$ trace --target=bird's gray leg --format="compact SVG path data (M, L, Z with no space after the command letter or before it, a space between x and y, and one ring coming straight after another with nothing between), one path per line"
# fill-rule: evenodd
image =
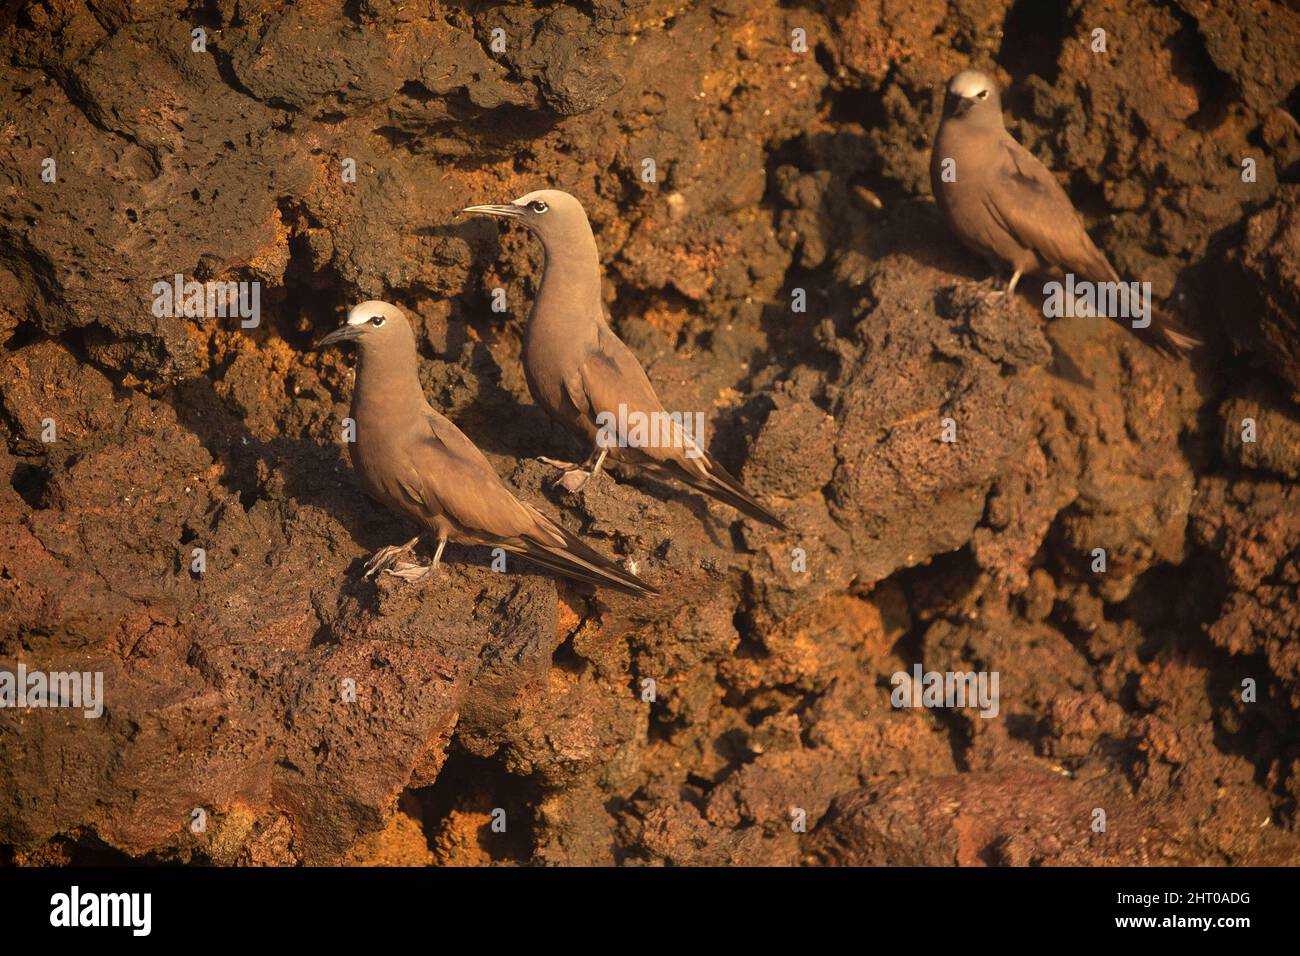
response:
M437 569L439 565L441 556L447 542L447 538L446 534L439 535L438 543L431 566L433 570Z
M1006 294L1009 296L1014 294L1018 282L1022 275L1022 270L1016 269L1006 290Z
M370 578L393 565L400 556L410 551L419 541L421 536L418 535L403 545L388 546L380 549L365 563L363 577Z
M570 492L576 492L580 490L593 478L599 473L608 453L608 448L601 447L598 454L594 465L590 471L579 468L571 469L557 479L556 483Z

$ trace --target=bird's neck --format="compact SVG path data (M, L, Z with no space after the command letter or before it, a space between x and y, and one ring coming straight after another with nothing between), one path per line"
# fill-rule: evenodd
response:
M352 402L353 418L359 420L369 409L418 408L425 400L418 374L418 360L414 345L408 349L360 349L358 357Z
M1000 112L986 115L972 115L965 118L965 124L968 129L1003 136L1007 135L1005 123Z
M589 229L544 243L545 259L543 277L533 315L534 322L561 321L572 324L576 318L603 321L599 257L594 237Z

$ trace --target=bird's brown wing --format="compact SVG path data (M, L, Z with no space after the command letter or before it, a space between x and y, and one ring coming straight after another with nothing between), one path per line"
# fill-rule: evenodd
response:
M517 499L479 449L454 424L431 409L426 410L427 433L411 446L406 469L399 480L403 493L420 502L426 514L443 513L470 536L486 543L497 544L526 556L543 567L579 581L615 588L625 593L641 595L658 593L654 588L593 549L532 506Z
M625 407L627 415L664 416L659 420L671 429L657 445L636 448L634 457L643 457L660 464L673 463L702 478L705 474L696 457L687 456L686 449L692 446L692 438L679 426L672 424L663 405L638 360L628 347L611 332L602 329L596 347L590 351L575 373L565 383L565 393L593 424L599 425L596 417L603 412L618 416L620 405Z
M589 409L592 422L601 411L617 414L621 403L629 413L662 415L659 444L630 450L636 463L677 479L691 487L726 503L755 519L784 530L788 527L761 504L706 451L702 435L691 435L679 424L670 419L635 355L612 333L602 329L597 348L590 353L571 382L564 383L566 392L577 407Z
M1068 272L1091 281L1117 281L1118 277L1108 261L1092 241L1068 196L1047 168L1031 153L1008 135L996 159L996 169L990 180L985 202L990 215L1025 247L1034 251L1043 262L1064 273Z
M1071 273L1089 282L1120 282L1120 277L1108 260L1092 241L1064 190L1041 162L1010 136L1005 139L1002 163L991 184L986 202L991 214L1020 242L1061 273ZM1135 334L1162 353L1177 358L1201 343L1166 313L1159 312L1147 328L1133 328ZM1127 286L1121 285L1120 292L1126 294Z
M533 531L537 525L535 512L516 499L480 450L451 422L429 408L426 415L427 430L421 430L417 440L410 443L404 468L399 478L404 493L420 503L430 515L442 514L469 533L482 537L503 540L512 539Z

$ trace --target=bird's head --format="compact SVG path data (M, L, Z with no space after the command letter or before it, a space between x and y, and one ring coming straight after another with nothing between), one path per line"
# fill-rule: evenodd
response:
M579 200L562 190L544 189L528 193L507 204L495 205L476 205L465 208L464 212L518 222L537 234L545 243L554 240L570 240L591 232L586 214Z
M943 111L944 118L965 118L969 121L1002 124L1000 97L998 86L992 77L978 70L970 69L957 73L948 82Z
M392 304L376 300L370 300L354 306L349 312L345 325L322 338L316 346L320 348L350 342L366 348L413 337L410 326L400 308Z

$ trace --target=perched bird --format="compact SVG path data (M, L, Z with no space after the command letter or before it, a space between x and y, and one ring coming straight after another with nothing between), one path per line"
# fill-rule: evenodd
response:
M998 89L992 78L977 70L964 70L950 79L931 158L931 184L941 215L965 244L1000 270L1005 264L1014 270L1006 294L1012 294L1022 274L1070 274L1089 283L1120 283L1120 276L1090 238L1068 196L1046 167L1006 131ZM1148 326L1132 328L1146 342L1167 355L1179 355L1200 344L1167 315L1157 313ZM1121 301L1131 296L1127 282L1117 288Z
M549 570L571 578L633 594L656 594L655 589L586 545L573 534L512 494L482 452L451 422L427 403L418 378L416 342L408 321L398 307L381 301L366 301L352 308L344 326L322 338L318 348L351 341L359 350L350 414L357 430L349 453L364 492L436 536L437 546L431 567L421 567L397 561L418 543L420 535L405 544L379 550L366 565L366 577L385 570L413 580L437 568L448 539L500 547L526 557Z
M657 441L628 440L628 429L608 427L611 422L667 421L668 414L635 355L609 328L603 308L597 246L582 203L563 191L546 189L530 193L506 205L471 205L464 212L506 219L524 225L541 239L545 253L544 273L527 328L523 357L526 379L534 399L552 417L593 447L594 466L589 472L574 469L560 481L568 490L577 490L598 472L607 457L681 482L775 528L788 530L787 525L762 505L700 445L701 436L680 427L664 428Z

